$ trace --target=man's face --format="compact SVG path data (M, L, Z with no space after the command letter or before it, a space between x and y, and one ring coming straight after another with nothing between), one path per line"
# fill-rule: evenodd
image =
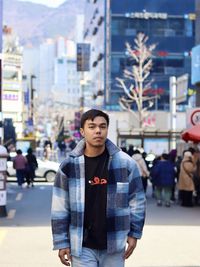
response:
M96 117L95 117L93 121L91 120L86 120L83 128L80 129L81 131L82 136L85 138L87 144L94 147L100 147L104 146L106 138L107 138L108 131L108 127L107 122L104 117L98 116Z

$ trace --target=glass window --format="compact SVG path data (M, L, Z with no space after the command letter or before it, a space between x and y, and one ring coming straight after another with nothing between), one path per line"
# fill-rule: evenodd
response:
M18 80L18 72L13 70L3 70L3 78L7 80Z
M166 67L183 68L184 66L184 60L182 59L166 59L165 66L166 64Z
M184 25L185 27L184 22L186 20L182 19L176 19L178 18L174 19L176 18L172 19L169 19L168 22L169 29L174 30L177 36L178 35L184 35L184 27L185 29Z
M164 71L164 61L160 59L153 59L153 61L152 72L159 73L163 73Z
M154 20L150 20L150 30L152 34L159 36L164 36L164 34L166 27L166 20L160 19L156 19Z
M112 66L111 70L112 68L112 73L118 73L120 69L120 63L119 58L113 57L111 61Z
M112 34L115 35L124 35L125 33L125 31L128 27L128 22L127 18L113 18L112 21Z
M148 26L148 20L138 19L130 19L126 20L128 21L128 28L131 29L135 29L137 33L138 32L142 32L146 33Z
M193 24L191 20L185 20L185 28L186 36L188 37L192 37L193 35Z

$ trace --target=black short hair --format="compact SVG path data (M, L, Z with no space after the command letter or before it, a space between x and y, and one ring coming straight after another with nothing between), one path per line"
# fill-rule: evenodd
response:
M107 114L104 112L100 110L94 109L90 109L92 110L89 110L82 114L81 119L81 128L83 128L86 120L91 120L93 121L97 116L104 117L107 122L107 125L109 125L109 118L108 114Z
M22 150L20 149L19 149L15 152L19 155L23 154L22 153Z

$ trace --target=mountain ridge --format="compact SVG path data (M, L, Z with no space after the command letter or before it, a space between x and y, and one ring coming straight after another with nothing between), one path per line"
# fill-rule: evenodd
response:
M36 4L31 2L22 2L15 0L5 0L3 7L3 17L4 25L11 27L16 35L19 36L19 40L20 44L24 46L28 45L37 46L47 38L54 38L61 35L65 36L69 39L75 39L74 26L76 24L76 15L83 14L84 8L85 0L78 0L79 6L75 0L68 0L56 8L48 7L44 5L40 4Z

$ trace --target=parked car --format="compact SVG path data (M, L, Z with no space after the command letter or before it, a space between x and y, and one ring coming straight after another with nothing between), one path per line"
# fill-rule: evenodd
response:
M48 182L53 182L55 177L55 175L59 167L60 163L52 161L46 160L42 160L37 158L38 166L38 167L35 172L36 176L36 178L46 178L44 179ZM13 161L15 154L12 153L10 156L8 161L7 162L7 175L11 177L15 177L16 175L16 171L13 167Z

